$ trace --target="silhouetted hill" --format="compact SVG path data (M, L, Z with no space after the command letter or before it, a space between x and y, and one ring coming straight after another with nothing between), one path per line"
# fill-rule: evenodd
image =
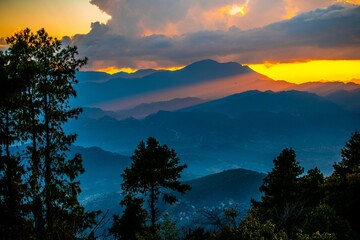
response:
M277 89L280 84L282 89L290 86L282 82L278 82L274 83L268 78L255 72L248 67L233 62L227 63L221 63L211 60L204 60L191 64L184 68L177 71L156 71L142 77L134 78L128 78L124 77L112 78L105 82L85 82L76 86L79 97L72 102L77 105L86 106L95 105L106 109L117 110L129 108L144 103L160 101L164 101L176 98L182 98L191 96L200 98L204 97L213 96L221 97L233 93L245 90L263 88L268 89L272 83Z
M360 89L358 89L351 91L341 90L330 94L326 96L326 100L327 99L337 104L345 109L360 112Z
M105 111L99 108L92 108L84 107L83 109L82 116L86 118L94 119L98 119L102 118L106 116L109 116L117 119L121 119L123 118L121 114L115 112L109 111Z
M119 116L124 116L121 118L130 117L140 119L152 114L156 113L160 111L172 111L183 108L195 105L202 103L207 101L197 98L190 97L186 98L178 98L167 101L156 102L148 103L144 103L137 106L133 108L122 110L117 112Z
M88 71L79 71L77 72L76 73L76 79L80 82L78 83L93 82L101 82L109 80L109 79L113 76L104 72Z
M130 157L106 151L98 147L88 147L86 148L78 146L72 146L71 149L70 155L74 155L76 153L80 153L82 156L85 173L80 175L79 179L81 183L82 189L82 193L81 198L96 194L106 193L120 190L121 177L120 176L124 169L130 165Z
M219 173L213 174L186 182L188 184L192 187L192 190L186 193L183 198L194 203L214 203L228 200L229 199L235 200L239 202L248 202L249 204L251 198L259 199L261 195L259 188L261 186L263 179L266 175L258 172L242 169L233 169L231 170L227 170Z
M343 110L327 100L315 94L305 92L291 91L286 91L277 93L270 91L262 92L255 90L229 96L221 99L208 102L185 109L183 111L199 110L202 111L213 112L225 114L232 117L238 116L248 112L265 112L277 114L283 113L300 116L312 115L313 116L319 114L328 116L331 115L342 114ZM322 111L317 111L322 108Z
M76 72L76 79L80 82L78 83L93 82L104 82L110 80L108 79L117 78L140 78L151 74L157 72L157 70L151 69L142 69L132 73L120 72L113 74L109 74L104 72L94 71L80 71Z
M160 207L161 211L171 212L171 215L177 220L183 219L182 225L192 222L195 218L199 217L199 210L207 210L219 207L229 206L237 208L241 207L241 211L246 212L250 205L250 198L259 199L261 195L259 189L265 174L243 169L232 169L188 181L185 182L193 188L184 195L178 195L179 203L172 206L168 205ZM83 202L88 209L99 210L105 211L110 209L110 215L115 213L120 214L122 210L119 203L123 196L117 191L104 192L85 195ZM188 223L185 217L190 217ZM99 181L94 177L93 182ZM120 187L120 182L118 186Z
M141 69L133 73L119 72L112 75L112 78L141 78L156 72L158 72L158 70L150 69Z
M330 94L341 90L352 91L358 89L360 89L360 85L355 83L349 82L351 83L335 82L311 82L307 83L290 86L287 90L307 91L310 92L315 93L322 96L325 96Z
M353 83L332 82L328 83L315 82L297 85L283 81L275 81L254 71L248 67L234 62L220 63L213 60L203 60L191 64L182 69L175 71L157 71L152 69L140 70L131 74L121 72L113 75L109 75L104 73L88 72L79 72L78 74L81 84L76 86L79 97L72 102L74 105L83 106L99 107L103 109L115 111L129 109L143 103L166 101L177 98L195 97L205 99L214 99L245 91L254 90L266 91L267 90L277 91L290 90L295 90L311 92L324 96L337 91L342 90L353 91L351 90L360 89L360 85Z
M106 111L99 108L93 108L85 107L83 108L82 117L87 118L94 119L98 119L108 117L114 118L119 120L123 119L132 118L141 119L149 115L156 113L160 111L172 111L176 110L195 105L206 102L206 100L195 98L190 97L188 98L180 98L174 99L167 101L144 103L129 109L121 110L117 112L110 111Z

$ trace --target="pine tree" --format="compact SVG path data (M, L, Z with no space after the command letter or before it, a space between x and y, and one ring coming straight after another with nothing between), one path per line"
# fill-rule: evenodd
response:
M271 172L264 178L262 186L260 187L260 191L264 194L260 203L254 202L254 206L257 207L260 214L260 219L265 220L271 219L277 226L286 229L290 229L300 216L299 208L300 208L298 199L300 191L300 176L304 170L296 160L296 155L293 149L286 148L281 152L279 156L274 159L274 166Z
M357 130L346 143L341 152L342 160L339 162L334 164L334 173L329 177L326 185L327 189L326 193L327 193L326 199L328 204L333 207L337 214L349 222L353 230L358 237L360 236L360 232L358 228L360 224L359 218L360 212L360 138L360 134Z
M26 188L23 177L24 173L24 168L20 161L20 157L10 149L14 143L20 141L20 134L17 128L17 119L20 111L18 111L20 102L19 95L21 88L21 84L16 81L12 81L8 73L8 60L7 56L0 52L0 119L1 123L0 128L0 213L1 217L0 224L0 239L21 239L25 238L30 230L30 226L26 218L27 213L24 203Z
M163 201L170 204L175 203L177 199L173 192L185 193L186 191L190 190L190 186L179 181L180 173L188 166L184 165L179 165L180 161L174 149L168 149L167 145L160 145L158 141L153 137L149 137L146 142L140 142L132 157L132 163L130 168L126 168L122 176L124 180L122 187L125 195L132 195L143 194L148 197L150 221L150 229L152 234L155 235L157 228L158 212L157 203L160 195L162 197Z
M307 174L301 178L301 183L300 181L301 186L300 193L300 202L301 200L303 206L310 209L315 207L318 206L325 196L325 192L324 187L325 179L323 175L318 167L316 167L313 169L308 170Z
M133 197L133 196L128 195L121 201L121 205L126 206L120 219L118 215L113 215L113 225L109 230L110 234L114 236L116 239L123 240L137 240L139 236L143 235L147 231L146 222L147 212L143 208L143 204L144 200L140 198Z
M9 70L14 79L21 79L23 83L23 88L21 92L21 114L18 126L22 135L22 140L28 143L27 152L29 161L27 165L30 178L29 178L31 206L34 222L36 239L71 239L79 237L84 230L94 223L95 213L87 213L79 203L77 197L80 192L80 185L76 179L80 173L84 172L80 155L76 154L74 158L69 159L67 155L71 144L77 139L75 134L66 134L63 130L63 124L72 118L76 118L81 111L80 108L70 108L69 99L77 96L73 86L77 83L75 76L75 72L86 63L86 59L76 59L77 51L76 47L62 47L60 41L51 37L42 29L33 34L29 29L24 29L6 40L10 46L8 51L9 61Z

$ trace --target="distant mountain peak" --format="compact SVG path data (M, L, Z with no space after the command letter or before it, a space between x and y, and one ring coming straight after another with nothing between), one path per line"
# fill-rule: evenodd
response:
M248 67L235 62L231 62L221 63L216 61L212 59L202 59L204 60L197 61L186 66L184 69L197 69L206 68L210 69L214 67L218 68L229 67L234 67L248 69Z

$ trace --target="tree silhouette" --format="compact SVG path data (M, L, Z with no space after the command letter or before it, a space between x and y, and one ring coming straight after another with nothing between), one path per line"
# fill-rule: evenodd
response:
M264 178L262 186L261 185L260 190L263 194L261 202L258 203L254 201L254 206L256 206L261 216L260 218L264 220L268 219L272 220L275 224L285 229L290 229L300 216L299 208L300 208L298 199L300 190L300 176L303 172L303 169L296 160L296 155L293 149L286 148L281 152L279 156L274 159L274 166L271 172Z
M334 208L338 215L349 221L353 231L357 234L357 238L360 236L360 232L358 226L360 226L360 222L359 218L360 214L360 142L360 134L357 130L346 143L341 152L342 158L340 162L333 164L334 172L329 178L326 185L327 186L326 197L327 203Z
M308 170L307 174L301 178L300 185L301 183L300 190L300 195L299 199L302 203L303 206L310 209L315 207L318 206L325 196L325 193L323 185L325 183L325 179L319 168L316 167L313 169Z
M132 162L131 167L125 169L122 175L124 181L122 185L125 195L129 195L144 194L148 199L150 214L150 229L152 234L155 235L157 227L156 224L158 217L158 209L156 205L160 195L162 195L162 200L166 203L172 204L176 202L177 199L173 192L185 193L186 191L190 190L190 186L179 181L180 173L188 166L184 165L179 165L180 161L173 149L169 149L166 145L160 145L158 141L153 137L149 137L146 142L141 141L131 158Z
M20 160L20 156L12 152L10 149L15 142L19 141L20 137L19 129L17 129L19 113L19 107L21 103L19 96L22 85L10 78L8 71L8 57L1 52L0 53L0 119L1 123L0 128L0 213L1 217L0 224L0 238L7 239L16 239L21 238L21 235L28 231L30 227L25 217L27 213L24 203L26 190L26 186L23 178L24 172L24 168Z
M113 216L113 225L109 230L110 234L114 236L116 239L123 240L134 240L138 239L138 235L142 235L147 229L145 224L146 222L147 213L143 208L143 199L137 198L127 195L120 203L125 206L122 217L120 218L116 215Z
M14 96L6 99L14 99L16 118L10 118L9 111L1 111L6 114L4 123L5 129L5 152L7 152L7 147L15 141L19 143L27 143L26 155L21 159L26 167L25 175L18 168L15 172L28 182L29 195L27 202L33 215L26 218L34 220L35 239L77 239L84 230L94 223L95 213L87 213L79 203L77 197L80 192L79 182L75 179L83 171L81 156L76 154L74 158L68 158L67 154L71 144L77 139L75 134L66 134L63 130L63 124L72 118L76 118L82 109L77 108L71 108L69 102L70 98L75 97L76 93L73 86L77 83L75 76L75 72L86 63L86 59L76 59L77 51L76 47L62 47L60 41L49 36L43 29L33 33L27 29L15 33L13 37L7 38L7 42L10 46L6 53L6 70L5 79L9 80L6 89L13 93L11 86L16 86ZM2 107L11 106L12 102L2 101ZM8 140L13 136L17 138L13 140ZM17 183L14 178L12 184ZM15 161L11 161L14 165Z

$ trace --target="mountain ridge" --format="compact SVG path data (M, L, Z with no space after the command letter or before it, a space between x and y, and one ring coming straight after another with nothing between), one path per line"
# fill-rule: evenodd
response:
M360 85L353 83L331 82L324 83L318 82L299 84L294 84L284 81L276 81L264 75L258 73L248 67L235 62L222 63L212 60L207 59L195 62L179 70L174 71L154 70L143 70L147 73L142 75L142 70L128 75L133 77L115 77L123 74L116 74L104 81L98 81L80 80L80 84L76 88L78 92L78 98L73 100L72 103L77 106L98 107L106 110L117 111L132 108L143 103L166 101L176 98L197 97L197 98L214 99L221 98L233 94L250 90L259 90L263 91L270 90L274 91L295 90L306 91L318 94L324 96L340 90L351 90L360 89Z
M310 93L296 91L280 92L270 92L250 91L211 102L204 103L187 110L181 110L170 112L163 110L139 120L132 118L121 120L109 117L96 120L83 117L69 123L69 128L75 130L78 134L78 144L84 146L95 145L111 151L120 152L126 155L131 154L141 140L145 140L150 136L156 137L160 142L165 143L178 151L181 158L192 167L191 171L196 175L202 175L213 172L214 170L238 167L267 171L271 163L271 159L285 147L292 147L299 152L305 167L311 167L318 165L323 168L330 169L333 162L337 161L341 148L351 132L360 127L360 114L347 110L323 97ZM221 102L225 104L218 107L213 107L214 102ZM204 110L203 106L211 106Z

